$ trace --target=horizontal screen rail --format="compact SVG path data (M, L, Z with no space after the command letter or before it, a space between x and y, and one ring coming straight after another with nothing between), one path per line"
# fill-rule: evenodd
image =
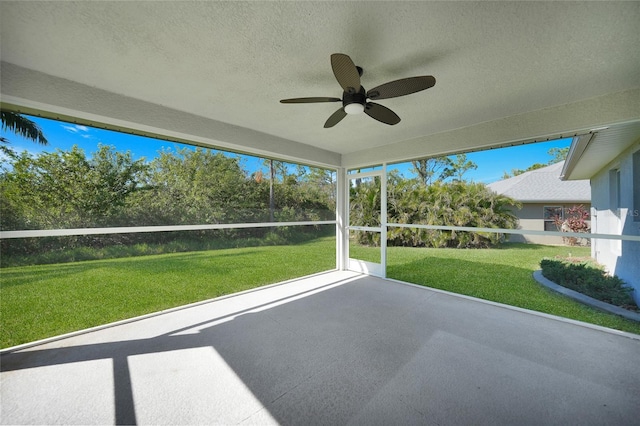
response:
M45 230L0 231L0 239L25 238L35 238L40 237L63 236L92 235L105 234L143 233L158 232L185 231L205 230L228 229L253 228L319 225L334 225L338 222L335 220L328 220L324 221L312 221L278 222L245 223L229 224L180 225L154 226L126 227L84 228Z
M380 227L357 226L350 226L349 225L348 230L360 231L371 232L382 232L382 228Z
M369 177L378 177L382 175L384 173L382 169L378 170L376 170L363 172L348 174L347 176L349 180L361 179Z
M507 234L528 235L550 236L571 237L579 238L600 239L622 240L631 241L640 241L640 236L590 233L567 232L551 231L525 230L517 229L489 228L433 225L415 224L408 224L388 223L387 227L412 228L439 230L463 231L474 232L499 233Z

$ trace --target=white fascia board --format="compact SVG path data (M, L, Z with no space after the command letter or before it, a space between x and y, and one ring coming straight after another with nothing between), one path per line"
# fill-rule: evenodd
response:
M575 167L584 152L595 136L595 133L592 133L574 137L562 170L559 178L564 181L571 179L571 173Z

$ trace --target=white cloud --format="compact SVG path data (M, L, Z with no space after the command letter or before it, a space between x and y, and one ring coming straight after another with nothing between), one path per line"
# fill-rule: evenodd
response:
M79 131L76 126L72 126L62 125L63 128L68 131L72 133L78 133Z
M90 129L88 127L81 125L61 125L65 130L69 132L80 136L84 138L92 138L92 137L89 133Z

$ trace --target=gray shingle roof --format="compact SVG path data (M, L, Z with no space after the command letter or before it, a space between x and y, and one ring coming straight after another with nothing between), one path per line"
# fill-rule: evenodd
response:
M575 202L590 203L591 197L590 184L589 180L562 181L559 177L563 167L564 161L540 169L529 171L517 176L492 183L488 185L489 188L499 194L508 196L522 202Z

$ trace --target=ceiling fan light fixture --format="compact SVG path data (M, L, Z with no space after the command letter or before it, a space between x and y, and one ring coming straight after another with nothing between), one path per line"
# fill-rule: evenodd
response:
M347 114L353 115L360 114L364 111L365 107L363 104L357 103L352 103L347 105L346 106L345 104L344 109Z
M421 76L405 78L388 82L367 91L361 84L360 78L363 73L362 68L355 65L348 55L339 53L331 54L331 65L335 78L343 89L342 99L331 97L313 97L286 99L279 101L287 104L291 103L342 102L342 106L331 115L324 124L324 128L332 128L348 115L355 115L363 113L380 122L389 125L395 125L401 121L400 117L387 107L371 101L398 97L407 95L427 89L435 85L435 78L431 76Z

